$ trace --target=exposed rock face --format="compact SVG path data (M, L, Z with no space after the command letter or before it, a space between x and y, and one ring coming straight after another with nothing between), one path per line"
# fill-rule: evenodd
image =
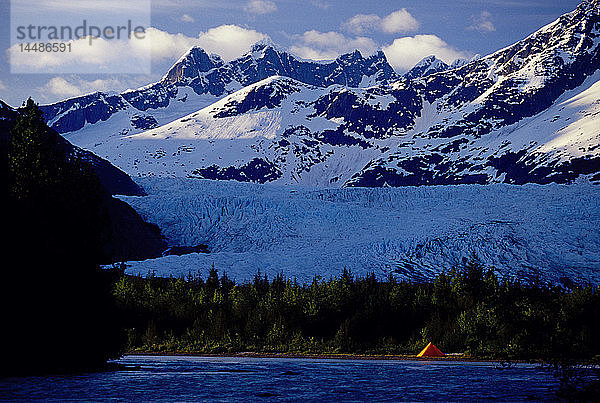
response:
M131 115L141 111L147 111L149 115L153 109L171 107L181 94L181 88L189 88L197 95L211 95L218 98L274 75L286 76L316 86L325 87L334 84L356 87L362 85L372 85L391 82L398 77L381 51L365 59L359 51L343 55L331 62L323 63L300 60L286 52L266 43L257 43L247 54L226 64L218 55L208 55L203 49L196 47L189 50L167 73L160 81L137 90L129 90L120 94L111 94L99 92L66 100L42 107L45 118L50 126L60 133L70 133L81 129L86 125L105 121L120 111L129 111Z
M394 186L460 184L569 182L583 175L594 182L600 180L600 10L599 0L584 0L578 8L517 43L488 56L456 61L449 66L433 57L426 58L403 77L396 76L381 52L365 59L358 51L325 63L301 61L269 44L257 44L247 55L227 63L195 47L182 57L159 83L120 95L89 95L90 111L131 112L131 120L125 120L126 129L118 125L102 134L92 124L69 135L74 142L101 155L131 175L146 176L150 175L326 186ZM64 118L79 123L87 121L87 107L67 109L75 104L70 100L49 107L51 123L60 127ZM162 113L184 103L193 108L199 97L208 97L209 103L166 121L153 108L166 104ZM90 121L101 119L91 112ZM142 119L138 110L147 107Z
M356 186L405 185L466 183L484 183L500 180L510 183L527 183L567 182L582 174L597 174L600 170L600 161L597 149L600 128L591 126L580 139L564 139L565 143L580 141L583 153L572 154L564 148L557 147L550 150L534 138L518 138L515 134L527 135L534 134L526 131L519 132L521 122L549 110L562 95L583 85L586 80L597 83L597 79L589 78L600 69L600 8L597 0L584 2L575 10L514 45L456 69L429 76L411 83L426 102L435 105L438 113L448 116L418 134L433 143L442 139L445 145L419 155L407 156L402 152L369 163L361 173L357 174L351 183ZM472 153L477 149L467 145L487 143L489 152L480 152L479 163L475 162ZM599 113L592 100L588 109L581 111L584 120L591 119ZM599 96L597 85L583 87L583 92L597 100ZM490 136L505 137L491 146L484 139ZM557 105L553 119L558 120L564 107ZM557 131L556 135L567 126L571 117L566 117L564 126Z
M441 60L432 55L425 58L415 65L413 68L403 75L404 78L411 80L416 78L429 76L429 75L447 70L451 67ZM453 63L453 67L459 67L458 62L455 66Z

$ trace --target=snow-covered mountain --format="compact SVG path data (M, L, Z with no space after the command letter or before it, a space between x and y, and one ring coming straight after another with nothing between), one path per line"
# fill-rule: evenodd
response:
M186 115L212 103L224 96L256 82L274 75L286 76L320 87L338 84L350 87L362 87L395 81L398 77L381 51L365 59L358 51L343 55L331 62L316 62L301 60L269 43L261 42L254 45L246 55L225 64L218 55L208 55L202 48L194 47L181 57L159 82L134 90L129 90L120 94L98 92L70 99L42 107L45 118L50 126L60 133L94 130L110 133L132 134L166 123Z
M401 111L402 103L387 110L378 110L376 103L389 103L395 100L389 89L376 87L349 92L342 85L323 88L305 84L287 77L273 76L245 88L199 111L161 127L131 136L115 136L107 139L104 133L92 134L84 132L71 134L68 138L78 144L89 142L99 155L109 155L113 162L135 176L167 176L221 179L233 179L263 183L278 180L287 183L300 183L321 185L323 178L349 179L355 171L382 153L372 143L361 136L347 134L340 127L342 120L325 116L314 108L326 107L332 99L348 96L358 103L357 93L364 102L362 110L356 109L357 114L370 111L376 115L370 120L353 122L378 133L393 130L388 127L392 120L404 121ZM393 138L383 140L393 143Z
M435 73L437 73L458 68L474 60L478 60L482 56L476 55L469 60L467 59L457 59L449 65L440 59L433 55L429 55L420 61L411 69L408 72L404 73L402 77L408 80L412 80L418 78L426 77Z
M583 174L593 181L600 180L600 0L584 0L579 7L519 42L485 57L448 66L428 57L406 77L396 77L381 52L365 60L357 51L329 63L304 62L268 44L258 44L245 56L228 64L195 48L182 58L158 84L117 95L95 94L110 111L100 115L106 124L93 124L86 114L94 108L72 100L45 109L52 125L62 127L71 114L87 124L77 131L75 125L65 123L70 141L96 152L134 176L168 176L324 186L391 186L497 182L522 183L570 182ZM189 111L187 116L170 119L185 110L179 104L204 106Z
M443 71L448 70L450 66L443 61L439 59L433 55L431 55L423 59L419 62L410 70L403 75L404 78L410 80L421 77L425 77L432 74Z

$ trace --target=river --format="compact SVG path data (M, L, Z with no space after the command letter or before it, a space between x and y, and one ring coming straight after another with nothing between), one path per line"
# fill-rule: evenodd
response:
M494 399L501 401L552 400L557 381L550 372L536 365L520 364L504 369L493 363L444 361L348 360L324 359L259 358L168 356L126 356L116 362L129 366L130 370L57 376L44 376L0 379L0 400L91 401L269 401L407 401L440 400L445 401Z

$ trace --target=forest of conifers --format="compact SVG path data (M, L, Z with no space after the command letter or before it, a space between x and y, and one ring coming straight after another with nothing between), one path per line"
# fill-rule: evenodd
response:
M500 277L476 260L472 260L463 267L440 275L431 282L396 281L393 277L379 281L374 274L358 279L345 269L338 278L328 279L315 278L310 284L301 284L280 275L272 279L257 274L252 282L236 283L212 268L204 280L199 273L184 278L165 278L122 275L115 285L113 292L118 308L125 319L123 326L127 334L126 350L131 351L218 353L249 351L262 352L312 353L415 354L431 340L444 352L460 352L472 357L504 359L538 359L590 358L600 353L600 325L597 314L600 310L600 289L594 285L573 285L569 288L548 284L540 279L518 280Z

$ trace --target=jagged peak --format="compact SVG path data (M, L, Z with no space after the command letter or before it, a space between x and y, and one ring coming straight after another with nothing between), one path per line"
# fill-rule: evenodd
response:
M349 60L355 59L353 60L364 59L379 59L387 62L387 58L383 50L379 49L371 53L365 55L365 53L357 49L353 50L355 51L348 52L338 56L336 60Z
M195 45L196 46L192 46L186 53L186 55L193 54L207 54L208 56L208 52L205 51L202 47Z
M207 61L209 65L219 66L224 63L222 59L218 54L212 53L209 54L205 49L199 46L193 46L178 59L173 65L170 70L178 66L186 64L191 65L202 63L207 63Z
M383 51L384 50L378 50L367 57L366 56L366 60L373 60L375 65L379 65L383 67L381 68L386 68L386 66L393 71L393 69L388 60L387 57Z
M439 65L443 65L447 66L448 64L443 61L435 56L436 55L429 55L417 63L413 68L428 67L428 66Z
M249 56L255 59L263 58L269 51L280 55L285 54L290 54L287 50L275 43L269 38L265 38L255 43L251 46L249 51L244 55L239 58L245 58Z
M179 64L193 57L193 55L205 53L208 56L207 52L202 48L198 46L193 46L180 57L174 64L175 65Z
M175 64L179 63L185 60L197 60L200 58L207 58L215 63L223 62L221 57L217 54L213 53L209 53L203 48L199 46L192 46Z
M357 49L354 50L354 51L343 54L337 57L336 60L339 61L345 62L359 60L364 58L361 52Z
M450 68L450 66L442 60L438 58L434 55L431 55L424 58L408 71L404 75L405 78L410 79L428 76L428 75L446 70Z
M544 52L552 58L557 51L572 55L583 51L592 52L597 46L594 41L583 42L583 38L590 38L586 32L592 32L592 36L598 36L598 29L600 25L597 21L600 16L599 0L583 0L574 10L562 15L552 22L542 27L523 39L506 47L481 58L490 65L496 64L499 70L501 65L510 64L515 54L526 50L535 42L543 42ZM541 57L540 52L532 53L526 53L530 62L537 60ZM577 44L582 45L587 44L593 45L581 48Z
M429 55L420 60L414 67L420 66L427 65L431 64L433 61L438 60L436 56L434 55Z
M370 56L368 57L372 57L384 59L387 61L387 58L383 50L380 49L378 50Z
M193 46L183 55L179 59L168 71L161 80L162 83L172 84L179 81L184 76L193 76L197 75L197 72L205 72L224 64L222 58L216 54L209 54L202 48L198 46ZM184 74L184 70L188 70L188 72Z
M449 65L449 69L455 69L463 66L466 65L471 62L479 60L481 58L481 54L477 54L470 58L460 58L456 59Z
M245 55L240 58L244 58L250 56L256 59L262 58L270 50L280 55L284 54L289 55L297 60L321 64L336 62L344 64L352 63L361 60L372 60L372 59L388 63L385 53L380 49L374 52L366 57L360 50L356 49L350 52L345 53L338 56L334 59L324 60L320 60L306 59L296 55L276 44L269 38L266 38L252 45L250 51Z
M250 50L250 52L256 52L261 51L269 47L273 48L277 48L277 46L272 40L269 36L258 41L251 45Z

